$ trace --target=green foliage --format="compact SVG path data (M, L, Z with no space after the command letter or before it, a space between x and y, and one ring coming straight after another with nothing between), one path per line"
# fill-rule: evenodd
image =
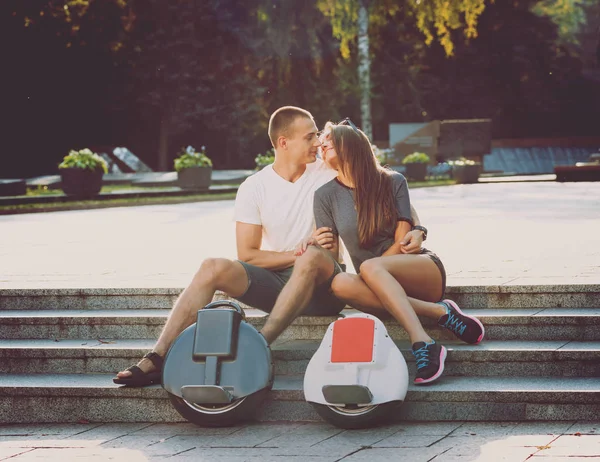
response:
M415 17L417 27L425 36L425 42L428 46L436 39L443 48L447 56L452 56L454 52L454 43L452 37L452 30L464 29L464 34L467 39L473 39L477 37L477 23L486 6L486 0L406 0ZM489 0L491 4L495 0Z
M462 157L460 158L447 161L449 162L447 163L453 167L457 166L476 165L480 165L480 164L470 159L464 158L466 157Z
M93 170L102 169L104 173L108 172L107 162L101 157L87 148L77 151L72 149L68 155L64 157L62 162L58 166L58 168L77 168Z
M430 159L428 155L424 153L420 152L415 152L413 153L408 155L402 160L402 164L417 163L429 163Z
M558 36L560 41L564 43L578 44L577 34L586 22L586 13L585 8L594 4L598 0L543 0L537 2L532 6L531 11L540 16L549 18L558 26Z
M200 152L196 151L191 145L186 148L182 148L178 157L174 160L174 169L178 172L186 168L197 167L212 167L212 162L210 158L206 155L206 149L203 145Z
M350 45L357 37L358 2L366 3L370 11L370 25L380 26L385 25L387 19L405 8L407 15L412 16L417 28L425 37L425 42L428 46L436 39L444 49L447 56L453 55L454 45L452 34L452 30L464 29L464 35L468 39L477 37L477 25L478 19L485 9L486 0L406 0L402 2L387 0L317 0L317 6L331 22L333 36L340 41L340 53L345 60L350 58ZM369 35L374 33L370 30ZM487 0L493 3L494 0Z
M273 163L275 159L275 155L274 148L272 148L264 154L258 154L255 159L255 163L257 168L261 168L265 166L269 165Z

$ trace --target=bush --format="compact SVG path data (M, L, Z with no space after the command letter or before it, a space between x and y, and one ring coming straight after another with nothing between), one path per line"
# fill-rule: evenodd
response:
M206 155L206 149L203 145L200 152L196 151L191 145L186 148L182 148L181 152L174 162L174 167L177 172L187 168L198 167L212 167L212 162L210 158Z
M108 166L106 161L101 157L87 148L80 150L70 150L69 154L63 158L63 161L58 166L59 169L70 168L76 168L94 170L102 169L103 173L108 173Z
M420 163L425 164L429 163L430 159L428 155L424 153L420 152L415 152L413 153L408 155L402 160L402 164Z
M259 169L264 167L273 163L275 159L275 155L274 148L272 148L264 154L258 154L255 159L256 168Z
M450 160L447 162L452 166L459 166L471 165L475 165L479 164L472 160L462 157L461 158Z

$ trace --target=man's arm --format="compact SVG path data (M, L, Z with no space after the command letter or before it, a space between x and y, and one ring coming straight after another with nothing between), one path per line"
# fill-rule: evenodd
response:
M256 266L271 270L278 270L288 268L294 264L296 258L293 254L293 251L284 252L266 251L260 249L262 238L262 226L240 222L236 222L236 233L237 255L239 260Z

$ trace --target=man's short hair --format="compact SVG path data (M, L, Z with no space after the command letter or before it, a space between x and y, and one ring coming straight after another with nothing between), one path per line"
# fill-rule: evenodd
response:
M277 140L281 135L288 136L288 129L298 117L305 117L314 120L311 113L301 108L293 106L285 106L276 110L270 117L268 129L268 134L273 146L276 148Z

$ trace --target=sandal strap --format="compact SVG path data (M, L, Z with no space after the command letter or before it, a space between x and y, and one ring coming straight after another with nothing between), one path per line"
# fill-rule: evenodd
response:
M144 357L150 360L158 370L162 370L163 365L164 361L164 358L160 356L160 355L153 351L147 353Z

